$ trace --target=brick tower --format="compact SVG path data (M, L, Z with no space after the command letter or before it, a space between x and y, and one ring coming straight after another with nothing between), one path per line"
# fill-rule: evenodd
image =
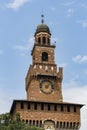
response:
M25 100L14 100L10 111L14 118L16 113L20 113L21 120L27 123L32 126L43 127L46 129L44 130L70 130L74 129L75 130L79 130L81 121L80 120L80 108L84 105L80 104L64 102L62 96L62 79L63 77L62 72L63 70L60 66L57 70L57 66L55 63L55 45L52 45L51 42L51 35L49 27L45 24L44 25L43 14L42 16L42 20L40 25L38 25L34 36L35 38L35 42L31 53L32 59L32 63L29 68L26 78L26 87L27 99Z

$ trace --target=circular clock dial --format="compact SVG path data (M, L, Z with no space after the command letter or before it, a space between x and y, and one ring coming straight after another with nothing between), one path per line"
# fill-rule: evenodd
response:
M41 91L48 94L52 92L54 88L52 82L48 80L43 80L42 82L41 80L40 87Z

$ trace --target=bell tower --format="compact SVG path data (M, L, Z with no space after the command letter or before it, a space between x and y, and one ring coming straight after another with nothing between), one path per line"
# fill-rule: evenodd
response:
M40 25L38 25L34 36L35 38L35 42L31 53L32 59L32 65L30 65L30 67L26 77L26 84L27 100L43 101L56 102L62 102L62 93L61 89L62 81L62 68L59 68L57 71L57 65L55 63L55 45L51 44L51 35L49 27L45 24L44 25L43 14L42 16L42 20Z

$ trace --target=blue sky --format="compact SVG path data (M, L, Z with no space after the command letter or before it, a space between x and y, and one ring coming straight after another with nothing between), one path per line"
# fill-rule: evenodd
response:
M41 14L44 13L45 17L44 19L46 24L50 27L51 32L52 36L52 44L56 43L55 56L56 64L63 67L63 83L62 87L63 91L63 95L64 101L74 102L78 103L87 104L87 1L85 0L52 0L54 1L48 0L0 0L0 113L4 113L9 111L12 103L13 99L25 99L26 97L25 86L25 79L29 66L31 63L31 53L32 47L34 43L34 35L37 25L40 24L41 20ZM85 105L81 110L82 125L80 129L81 130L86 130L87 128L87 105Z

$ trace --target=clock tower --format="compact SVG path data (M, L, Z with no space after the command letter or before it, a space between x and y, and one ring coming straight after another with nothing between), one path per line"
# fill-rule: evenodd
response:
M21 121L22 121L30 125L31 126L35 126L44 128L46 130L79 130L81 124L80 115L80 110L83 105L81 104L65 102L63 100L62 94L62 90L63 68L61 67L57 68L57 66L55 62L55 45L51 44L51 35L50 28L45 24L43 18L43 14L41 23L37 26L34 36L35 38L33 47L31 53L32 59L32 63L29 67L29 69L26 76L25 83L26 95L26 99L20 100L14 100L12 105L11 108L10 112L12 115L14 119L17 112L18 113L20 114Z
M51 35L49 27L45 24L44 23L43 19L42 18L42 22L39 26L38 24L34 37L35 37L35 42L31 53L32 59L32 65L30 65L29 70L26 77L26 84L27 100L43 101L54 102L62 102L62 93L61 89L62 79L62 68L59 68L57 71L57 65L55 63L55 45L52 45L51 42Z

